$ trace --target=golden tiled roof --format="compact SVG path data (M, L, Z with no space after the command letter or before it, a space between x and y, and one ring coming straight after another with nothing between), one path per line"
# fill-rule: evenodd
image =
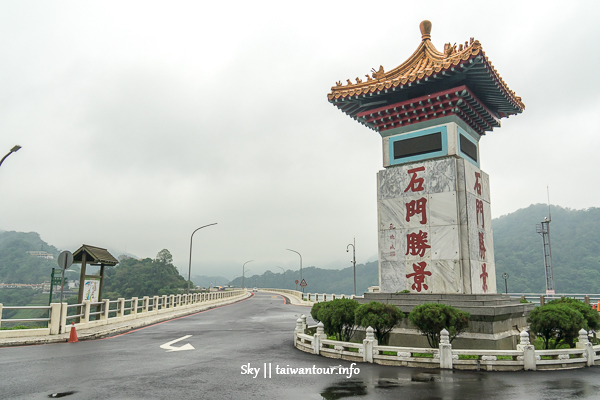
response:
M401 65L389 71L385 72L382 65L377 72L373 69L371 74L364 79L357 78L355 83L348 79L346 85L339 81L332 87L328 97L330 102L379 94L384 91L402 89L405 85L420 84L425 82L444 78L447 74L452 75L468 69L473 63L482 64L487 73L484 83L482 77L476 77L483 88L475 91L497 92L489 94L503 102L509 102L507 111L499 111L501 116L522 112L525 107L520 97L510 90L486 56L479 41L473 39L457 46L449 43L445 44L443 52L438 51L431 42L431 22L423 21L420 25L422 40L415 52ZM478 93L484 102L486 96Z

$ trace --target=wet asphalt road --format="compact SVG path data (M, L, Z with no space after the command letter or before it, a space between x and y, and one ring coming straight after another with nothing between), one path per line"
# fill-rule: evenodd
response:
M59 392L67 399L332 399L358 398L381 399L567 399L600 398L600 367L568 371L512 372L472 372L432 370L391 367L359 363L360 372L349 378L338 374L316 375L277 375L276 367L306 368L338 366L349 367L350 363L307 354L293 348L293 330L298 316L309 311L306 307L286 305L282 297L258 292L254 297L241 302L155 325L110 338L80 342L75 344L54 344L0 349L0 399L46 399ZM176 349L191 344L194 350L170 351L159 346L189 335L185 339L172 344ZM243 374L249 363L251 368L260 368L259 374ZM271 365L271 378L264 376L264 364Z

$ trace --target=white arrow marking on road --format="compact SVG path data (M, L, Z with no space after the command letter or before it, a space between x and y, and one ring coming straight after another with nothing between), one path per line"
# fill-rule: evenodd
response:
M191 350L195 349L192 345L188 343L180 347L173 347L172 345L177 342L184 340L192 336L193 335L187 335L185 336L180 338L161 345L160 348L167 350L169 352L174 351Z

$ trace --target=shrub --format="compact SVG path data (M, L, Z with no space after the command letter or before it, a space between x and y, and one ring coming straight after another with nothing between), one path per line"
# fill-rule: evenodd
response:
M578 332L584 325L584 316L574 308L564 303L553 303L551 302L543 306L535 308L529 315L527 321L530 325L530 330L543 340L545 349L554 348L559 348L562 343L572 343L574 338L578 336Z
M325 332L329 336L335 336L337 340L349 341L356 329L355 320L355 311L359 305L357 301L350 299L336 299L328 302L318 303L314 305L310 315L317 314L313 318L323 323Z
M322 305L326 303L316 303L312 306L310 314L312 318L317 322L321 321L318 318L318 312Z
M564 304L570 307L575 309L581 313L584 319L584 323L583 328L588 331L593 330L595 331L600 329L600 316L598 312L588 305L581 301L574 298L563 297L563 298L550 301L548 304Z
M415 307L410 313L408 317L411 322L427 337L428 343L432 348L439 347L440 335L441 330L446 329L449 333L451 343L454 338L467 329L469 324L470 314L448 305L433 303L427 303Z
M398 307L390 304L385 304L374 301L369 303L363 304L358 307L355 312L355 321L357 325L364 327L372 327L375 331L376 338L380 344L387 344L389 337L389 333L398 322L405 316Z

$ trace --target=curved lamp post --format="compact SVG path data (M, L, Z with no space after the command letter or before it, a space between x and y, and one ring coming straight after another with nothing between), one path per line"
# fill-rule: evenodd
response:
M11 154L18 151L20 148L21 150L21 146L17 145L15 145L10 151L10 152L5 155L0 161L0 165L2 165L2 164L7 157Z
M190 247L189 266L188 277L187 294L189 295L190 290L191 274L191 268L192 248L192 244L193 236L195 232L201 229L210 226L218 224L216 223L212 223L214 224L209 224L196 229L191 235L190 242Z
M285 249L292 252L294 252L300 256L300 277L301 283L303 279L302 276L302 257L300 253L294 250L290 249ZM302 286L302 292L304 292L304 288Z
M285 271L282 267L278 266L277 267L277 268L282 269L283 273L283 284L282 289L285 289Z
M348 244L347 247L347 252L349 252L349 246L352 246L353 250L353 259L350 261L353 263L354 281L354 295L356 298L356 267L355 248L355 237L353 240L353 244Z
M243 265L243 274L242 289L246 288L245 287L245 265L250 262L252 262L255 260L250 260L246 262Z

